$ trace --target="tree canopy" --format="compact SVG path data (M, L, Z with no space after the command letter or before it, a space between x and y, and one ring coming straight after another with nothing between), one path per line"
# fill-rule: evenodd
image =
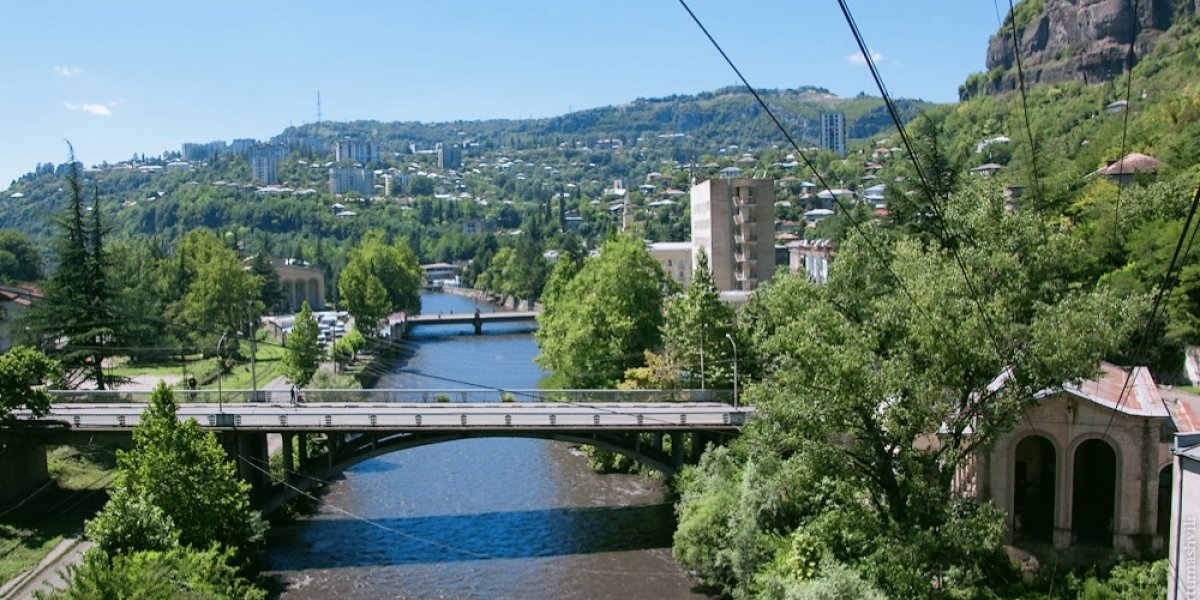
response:
M662 311L664 292L675 286L648 251L643 241L631 235L620 235L604 243L599 256L588 259L574 277L545 297L543 309L538 318L539 328L535 335L541 349L536 361L559 376L563 385L574 387L613 387L628 368L642 365L644 351L658 347L661 340Z
M285 351L281 363L281 369L284 375L297 386L304 387L310 382L320 365L321 352L318 343L319 326L306 300L295 318L292 329L285 342Z
M61 369L57 362L36 349L18 345L11 348L5 353L0 355L0 424L4 424L12 418L11 412L16 409L28 409L37 417L49 408L51 401L43 386L60 377Z
M422 277L419 263L413 251L403 242L387 244L381 231L374 231L365 236L360 245L351 251L349 261L341 273L338 284L339 295L346 308L363 330L369 333L374 332L378 323L394 311L401 310L414 313L420 310L419 291Z
M246 557L262 542L266 526L260 515L250 507L249 484L238 478L237 471L212 433L204 432L193 418L180 423L173 392L161 382L153 392L150 403L133 433L134 447L128 451L117 451L118 475L112 490L113 500L88 524L87 532L101 550L112 555L170 547L174 538L180 545L207 550L213 543Z
M978 449L1012 426L1039 390L1094 375L1100 360L1127 339L1145 304L1137 296L1122 300L1104 287L1066 285L1085 248L1061 230L1049 229L1032 214L1006 210L998 188L980 183L952 196L942 215L953 231L962 232L956 248L918 239L892 241L874 231L849 237L840 249L827 285L816 285L802 277L782 277L754 294L743 318L752 347L766 376L747 391L759 414L731 452L715 454L685 479L675 550L682 563L731 592L745 594L759 589L755 579L798 545L813 562L826 557L855 566L893 597L927 597L946 587L984 580L1003 538L1002 518L993 506L956 493L953 477ZM1003 385L990 385L1003 373Z

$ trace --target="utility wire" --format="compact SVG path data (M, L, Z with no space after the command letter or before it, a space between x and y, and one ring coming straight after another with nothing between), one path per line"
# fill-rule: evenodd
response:
M1016 27L1014 0L1009 0L1011 28L1011 37L1018 76L1018 83L1022 104L1025 127L1029 143L1029 156L1034 186L1035 197L1039 213L1045 209L1045 201L1041 184L1041 178L1038 165L1038 155L1037 140L1032 128L1028 104L1025 75L1021 55L1021 48Z
M681 5L744 85L771 120L806 166L842 212L855 230L861 237L902 292L915 305L915 298L899 276L891 267L890 263L876 245L874 240L863 228L860 222L854 218L850 211L834 192L814 164L799 146L790 133L757 91L748 81L728 55L692 10L685 0L679 0Z
M1125 96L1126 103L1123 114L1121 142L1118 160L1122 172L1127 168L1126 159L1128 126L1132 109L1132 79L1135 57L1135 42L1140 31L1139 24L1139 0L1132 0L1132 6L1133 16L1130 23L1130 40L1125 60L1127 70ZM1121 240L1120 217L1120 211L1123 191L1126 186L1124 173L1119 176L1114 213L1114 242L1119 245Z
M1164 299L1174 285L1173 273L1178 262L1188 233L1193 227L1193 220L1200 205L1200 185L1198 185L1192 199L1190 207L1170 261L1159 284L1152 306L1151 310L1142 333L1141 342L1138 349L1138 355L1144 355L1150 339L1152 329ZM1130 382L1136 366L1128 371L1118 395L1118 400L1111 412L1104 432L1106 436L1110 430L1116 415L1125 399L1125 391ZM1194 240L1196 231L1192 230L1192 240ZM1189 252L1192 242L1188 242ZM1195 228L1200 230L1200 225Z

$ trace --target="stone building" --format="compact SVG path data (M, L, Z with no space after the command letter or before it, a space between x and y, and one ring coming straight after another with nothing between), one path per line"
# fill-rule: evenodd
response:
M1195 404L1170 389L1159 389L1146 367L1135 367L1132 372L1104 362L1097 378L1043 392L1017 425L976 456L974 471L966 476L966 490L991 500L1008 515L1010 542L1023 546L1049 545L1061 551L1073 548L1109 548L1130 556L1162 554L1167 548L1171 519L1173 440L1176 431L1192 427Z
M315 311L324 310L325 289L324 272L293 259L273 260L272 263L279 278L280 288L283 296L282 309L287 312L298 312L301 308L304 301L308 302L311 310Z

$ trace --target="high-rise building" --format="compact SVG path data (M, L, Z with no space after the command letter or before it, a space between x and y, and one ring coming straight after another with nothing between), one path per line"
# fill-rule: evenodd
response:
M462 149L456 146L440 143L436 143L435 148L437 156L438 169L456 169L462 166Z
M846 129L845 116L843 112L821 112L820 117L820 148L834 151L843 159L846 155Z
M258 147L250 151L250 161L253 178L266 185L275 184L280 182L279 168L279 154L271 147Z
M329 178L328 182L330 192L334 194L343 194L355 191L366 198L374 194L372 172L362 168L333 167L329 169Z
M368 141L357 141L345 139L337 142L335 146L335 161L339 162L344 161L348 161L365 165L378 163L380 159L380 152L377 145Z
M693 262L702 248L707 254L716 287L722 291L751 291L773 276L775 264L774 231L774 181L769 179L744 179L710 179L698 182L691 188L691 225Z

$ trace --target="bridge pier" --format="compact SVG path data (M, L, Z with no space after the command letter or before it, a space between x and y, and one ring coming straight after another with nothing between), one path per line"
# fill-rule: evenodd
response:
M284 471L284 482L293 482L295 475L295 463L294 459L295 445L295 434L287 432L281 433L282 443L281 452Z
M707 443L707 437L705 433L701 431L694 431L691 435L691 455L690 460L693 464L698 463Z
M310 458L308 454L308 434L303 432L298 434L298 442L299 440L297 451L300 469L307 472L310 467Z
M671 447L671 455L672 465L677 469L683 466L685 461L684 456L684 436L682 432L670 432Z
M0 452L0 506L20 500L49 480L45 447L41 445L26 445L8 444Z
M250 496L252 504L257 506L267 498L271 484L269 473L269 458L266 434L234 431L225 431L219 435L221 442L227 453L236 464L239 477L251 485Z

